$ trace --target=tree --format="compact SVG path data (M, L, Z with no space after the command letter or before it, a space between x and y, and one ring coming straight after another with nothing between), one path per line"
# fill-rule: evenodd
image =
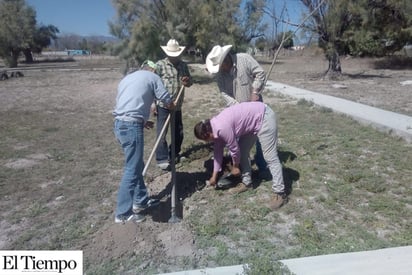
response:
M33 62L33 58L32 53L41 53L43 49L51 45L52 40L56 40L57 38L57 33L60 33L59 32L58 28L53 25L48 25L46 26L42 25L38 27L37 27L34 34L33 39L28 48L24 49L23 50L26 60L27 64Z
M284 33L282 32L278 34L275 40L275 44L273 45L277 46L273 48L277 48L281 43L284 38L285 40L282 45L283 48L288 49L289 49L294 46L294 41L293 39L295 35L294 35L293 31L288 31Z
M240 47L248 43L254 38L263 35L263 30L265 26L262 21L260 8L267 0L249 0L245 1L237 0L176 0L172 1L158 0L112 0L117 12L117 17L115 21L110 22L110 33L121 40L116 49L118 55L127 60L142 60L146 58L159 58L164 55L159 46L165 44L171 38L178 40L180 44L198 49L202 52L203 56L216 44L230 44Z
M272 41L272 45L269 47L274 48L280 45L283 36L283 32L279 30L282 26L283 29L288 29L288 26L298 27L299 26L296 22L292 22L288 18L288 11L286 5L286 1L278 14L277 9L277 5L275 0L268 1L266 6L263 7L263 13L267 14L271 18L272 30L270 37ZM292 43L293 45L293 40L294 34L290 31L284 34L291 35L288 38L288 43L291 48L290 41L289 39L292 39Z
M332 77L336 77L340 75L342 70L340 60L340 55L347 54L382 56L400 49L406 44L412 42L412 6L409 1L403 0L327 0L300 0L312 15L310 23L305 25L305 28L318 35L318 44L324 51L329 62L329 66L326 75Z
M359 2L359 8L354 11L354 23L350 29L345 33L344 38L347 42L350 53L355 55L384 56L390 54L403 48L406 43L412 43L412 3L402 0L379 0L371 1L363 0Z
M342 71L341 66L340 57L345 51L345 44L342 39L345 32L351 25L353 17L353 10L355 7L352 0L327 0L300 0L312 15L305 27L307 29L318 35L318 45L322 48L329 63L328 69L325 75L331 78L335 78L340 76Z
M24 0L0 0L0 57L2 57L7 65L11 67L16 67L19 55L25 49L29 48L32 42L35 31L36 21L36 14L34 9L27 5Z

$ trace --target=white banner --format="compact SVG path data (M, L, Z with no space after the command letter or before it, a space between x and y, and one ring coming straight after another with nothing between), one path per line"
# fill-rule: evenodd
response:
M0 274L5 275L10 275L47 274L54 275L52 274L61 275L83 275L83 251L74 251L70 250L64 251L29 250L0 250Z

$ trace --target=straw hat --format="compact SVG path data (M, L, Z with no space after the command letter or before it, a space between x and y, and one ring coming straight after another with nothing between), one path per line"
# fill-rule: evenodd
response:
M232 47L232 45L226 45L222 47L218 45L214 46L210 53L207 55L206 60L206 64L207 70L211 73L215 73L219 72L220 67L227 54L229 53Z
M183 51L186 48L183 46L179 46L179 43L174 39L170 39L167 44L166 46L161 46L162 50L166 53L167 56L176 57L180 55Z

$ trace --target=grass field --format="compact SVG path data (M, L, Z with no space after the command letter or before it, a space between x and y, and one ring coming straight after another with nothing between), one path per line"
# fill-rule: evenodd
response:
M113 210L115 205L117 188L122 172L122 155L112 133L112 111L117 84L121 76L116 66L80 66L66 70L46 69L26 70L25 77L0 83L0 130L0 203L1 211L0 232L0 249L30 250L35 249L65 250L78 249L84 250L86 274L152 274L197 268L250 263L250 274L273 274L287 272L276 261L281 259L400 246L412 244L411 218L412 214L412 155L411 145L402 140L361 125L350 118L302 100L298 101L265 91L265 101L277 112L279 123L280 157L283 164L286 183L291 192L288 204L277 211L271 211L267 205L271 183L255 177L253 190L234 196L225 191L208 188L203 183L210 175L205 168L211 156L210 148L193 137L193 125L201 119L208 118L220 110L223 106L211 80L199 70L193 69L196 84L187 91L184 113L185 136L184 152L188 159L177 167L178 214L183 220L177 224L169 224L169 176L151 166L147 181L161 192L155 192L165 203L165 212L155 211L145 223L131 228L113 224ZM176 255L166 250L165 232L177 238L173 250L183 245L182 238L190 236L190 253ZM155 139L155 132L146 132L146 158L150 152Z

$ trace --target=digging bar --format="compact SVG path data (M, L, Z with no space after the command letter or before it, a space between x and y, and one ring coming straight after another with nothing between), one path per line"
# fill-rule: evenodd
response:
M176 212L176 172L175 165L176 161L175 142L175 112L174 110L170 113L171 121L171 180L172 184L171 199L171 216L168 221L170 223L176 223L180 222L180 218L177 217Z
M160 142L163 137L166 130L169 124L171 116L170 112L160 133L160 134L157 139L149 157L143 170L142 175L145 176L148 168L153 157ZM175 101L175 103L176 105L183 91L184 87L183 84L182 86Z

